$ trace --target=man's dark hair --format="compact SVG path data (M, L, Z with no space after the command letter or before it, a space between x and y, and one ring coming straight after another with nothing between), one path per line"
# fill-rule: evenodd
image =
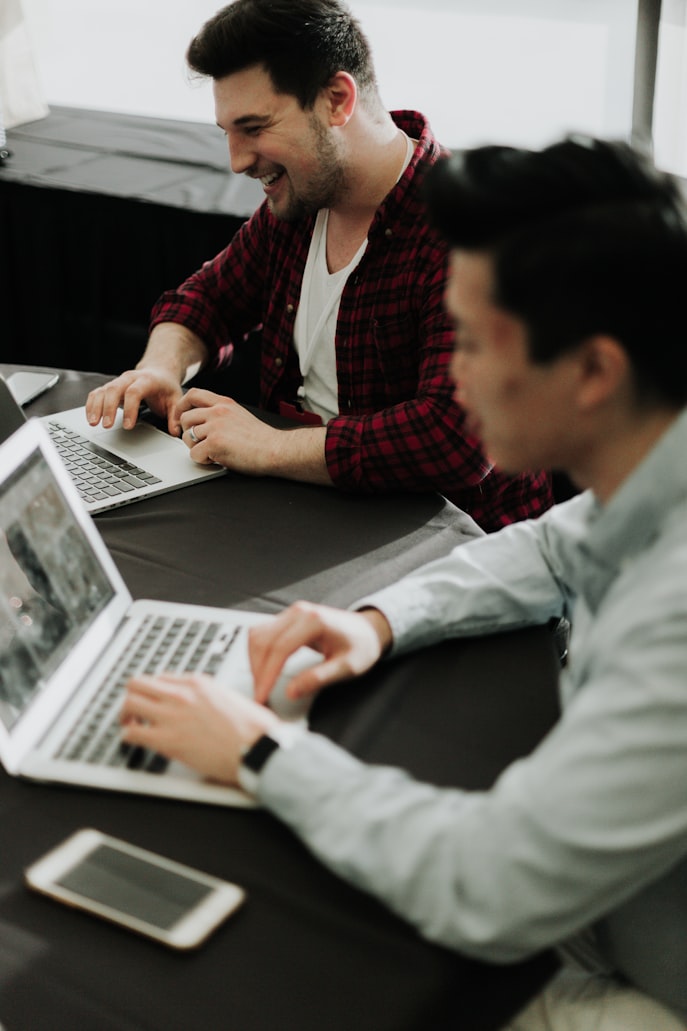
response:
M480 147L440 161L428 175L426 195L431 219L453 248L490 253L494 263L494 302L526 323L532 360L542 363L550 362L594 334L607 334L621 343L633 364L638 399L681 406L687 402L687 322L684 295L687 284L687 217L684 201L676 180L656 170L648 159L625 144L573 137L539 151L494 146Z
M193 71L217 80L255 65L264 65L277 92L295 96L303 109L311 109L318 95L338 70L346 71L354 78L362 94L376 93L376 82L369 44L360 27L345 4L337 0L235 0L212 17L190 44L185 58Z

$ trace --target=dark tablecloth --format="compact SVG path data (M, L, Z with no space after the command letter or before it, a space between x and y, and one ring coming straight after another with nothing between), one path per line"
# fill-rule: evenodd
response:
M506 968L475 962L422 941L410 927L323 869L270 814L18 781L0 772L0 1019L10 1031L211 1031L218 1029L313 1031L433 1031L444 1028L493 1031L532 995L556 966L550 953ZM469 519L439 496L351 498L326 488L237 476L228 476L99 516L96 521L133 595L273 611L298 597L346 603L470 537L476 530ZM556 718L557 653L550 633L543 627L488 638L446 643L379 666L360 681L328 690L314 705L311 725L368 761L398 764L432 783L486 788L510 760L531 750ZM80 826L93 826L247 887L248 904L195 954L180 956L132 934L29 893L22 887L22 869ZM31 415L77 405L101 377L63 371L59 385L30 406Z

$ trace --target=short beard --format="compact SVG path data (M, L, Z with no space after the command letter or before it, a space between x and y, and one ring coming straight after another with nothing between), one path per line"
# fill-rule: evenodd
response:
M338 202L345 193L345 170L336 146L327 131L313 113L310 124L315 139L317 156L319 160L319 169L300 190L299 195L293 195L287 208L279 217L283 221L292 222L317 213L321 209L330 208Z

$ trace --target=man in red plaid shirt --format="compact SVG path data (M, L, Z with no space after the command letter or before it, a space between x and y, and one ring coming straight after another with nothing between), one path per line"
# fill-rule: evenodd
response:
M426 120L416 112L386 112L379 96L368 42L341 0L237 0L210 19L190 45L186 59L193 71L212 78L217 122L227 135L232 170L261 180L266 200L223 251L175 290L165 293L154 308L148 347L138 366L91 394L86 405L89 422L110 427L121 404L125 426L133 426L142 400L167 419L170 432L182 435L196 463L216 462L245 474L278 476L367 492L402 490L440 492L468 512L487 531L542 512L552 505L550 479L544 471L507 476L491 467L456 400L447 374L454 330L443 309L447 248L426 221L422 193L424 176L442 152ZM201 367L218 368L230 361L235 346L259 326L261 330L260 406L295 419L294 428L274 428L232 399L196 387L183 394L181 385Z

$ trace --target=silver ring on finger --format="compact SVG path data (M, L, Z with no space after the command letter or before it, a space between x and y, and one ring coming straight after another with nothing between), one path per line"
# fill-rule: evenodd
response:
M189 430L189 435L191 440L196 444L200 442L200 441L195 432L195 428L192 426Z

